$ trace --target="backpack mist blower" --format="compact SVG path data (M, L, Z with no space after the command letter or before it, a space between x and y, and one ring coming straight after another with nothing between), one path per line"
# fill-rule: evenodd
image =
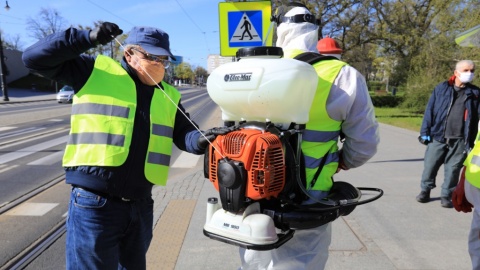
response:
M249 249L260 250L268 250L280 247L293 237L295 230L315 228L351 213L357 205L364 204L380 198L384 192L379 188L357 188L346 182L334 182L328 197L306 206L303 202L311 197L305 187L305 172L303 157L300 146L302 141L302 132L305 128L318 83L318 76L312 65L304 61L282 58L284 52L278 47L239 48L237 55L240 61L224 64L212 72L207 81L208 92L213 101L221 107L224 124L232 130L224 135L218 135L206 150L204 158L204 173L219 193L220 201L216 197L208 198L206 220L203 231L209 238ZM380 193L370 199L360 201L363 189Z

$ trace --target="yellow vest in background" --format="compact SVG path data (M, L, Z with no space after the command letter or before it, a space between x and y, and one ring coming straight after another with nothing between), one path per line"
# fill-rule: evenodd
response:
M476 142L474 147L470 152L464 162L464 164L466 167L465 175L465 179L472 185L478 188L480 188L480 138L480 131L477 135Z

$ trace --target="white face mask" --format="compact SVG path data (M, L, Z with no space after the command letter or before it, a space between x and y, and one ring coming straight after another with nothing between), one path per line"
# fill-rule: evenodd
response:
M463 83L468 83L472 81L474 76L474 73L468 72L459 72L460 75L459 80Z

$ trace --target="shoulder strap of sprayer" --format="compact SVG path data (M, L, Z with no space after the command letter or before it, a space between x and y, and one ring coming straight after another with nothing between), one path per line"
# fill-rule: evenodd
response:
M293 58L310 64L313 65L318 62L326 60L337 60L337 58L333 56L328 56L317 53L311 52L304 52ZM321 161L317 170L315 173L313 178L310 184L310 187L313 187L319 176L322 170L326 160L326 156L322 157ZM342 137L341 135L341 139L342 141Z
M328 56L317 53L311 52L305 52L300 54L293 58L307 63L313 65L319 61L328 60L338 59L333 56Z

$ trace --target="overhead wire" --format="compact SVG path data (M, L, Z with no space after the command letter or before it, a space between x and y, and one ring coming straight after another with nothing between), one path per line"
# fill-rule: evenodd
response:
M179 2L180 1L176 0L175 1L179 6L183 12L187 17L196 27L200 32L203 35L205 43L207 50L208 53L210 53L210 49L208 45L208 41L206 36L206 32L198 26L198 25L191 17L186 11L183 7Z
M99 8L110 14L115 17L133 26L136 25L131 22L109 11L108 9L104 8L90 0L86 0L89 2Z
M174 0L178 5L182 11L192 23L200 32L203 36L206 47L208 54L212 53L208 44L208 40L206 36L207 32L202 29L193 19L187 12L178 0ZM87 1L95 6L100 9L125 22L133 26L135 26L135 24L129 21L124 18L117 15L113 13L109 10L92 1L93 0L87 0ZM213 33L219 32L217 31L210 31Z
M186 114L186 113L182 111L169 95L165 92L164 92L166 96L177 108L190 123L199 131L200 135L204 137L207 141L213 148L214 150L218 151L223 158L225 158L221 152L217 150L213 144L203 133L193 122ZM86 0L89 2L93 4L99 8L120 19L130 24L135 25L130 22L116 15L102 7L94 3L90 0ZM155 84L158 88L163 90L159 85L144 68L140 63L139 65L141 68L145 73ZM116 37L112 36L113 38L125 52L131 56L132 56L125 48L123 45ZM198 26L197 26L200 30L201 31L202 31ZM183 6L182 9L183 11Z

